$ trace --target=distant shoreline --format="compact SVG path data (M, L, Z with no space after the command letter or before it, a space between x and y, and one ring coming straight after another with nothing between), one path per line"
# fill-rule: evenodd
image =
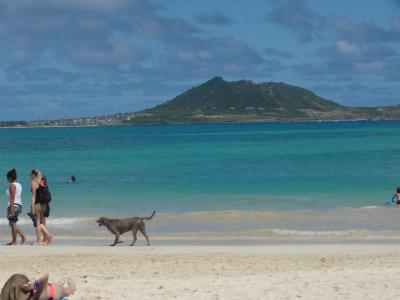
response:
M121 122L113 124L104 124L82 125L70 125L28 126L0 126L0 129L19 129L42 128L80 128L103 127L119 127L142 126L149 126L172 125L212 125L221 124L219 125L228 124L267 124L298 123L331 123L354 122L369 122L400 121L400 119L378 119L360 118L358 119L331 119L301 120L278 120L262 121L258 120L240 121L213 122L176 122L154 123L125 123Z
M72 128L76 127L77 128L96 127L105 127L120 126L118 125L69 125L71 126L65 125L59 126L0 126L0 129L22 129L41 128Z

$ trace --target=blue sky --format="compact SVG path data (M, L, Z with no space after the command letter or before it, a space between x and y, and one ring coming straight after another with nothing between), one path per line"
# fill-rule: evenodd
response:
M308 0L201 0L0 0L0 120L46 119L137 111L168 100L180 93L217 75L223 76L227 80L249 79L256 82L281 81L311 89L319 95L346 105L367 106L400 104L400 0L338 0L334 1Z

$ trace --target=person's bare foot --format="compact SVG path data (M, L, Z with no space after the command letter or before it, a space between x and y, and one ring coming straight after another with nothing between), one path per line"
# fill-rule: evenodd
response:
M18 244L15 242L10 242L5 245L11 246L14 246Z
M25 244L26 240L26 238L24 235L21 239L21 245Z
M46 240L46 242L45 240L46 244L50 244L52 242L53 238L53 236L51 235L49 235Z
M42 240L40 241L38 241L32 244L35 245L40 246L47 245L46 241Z

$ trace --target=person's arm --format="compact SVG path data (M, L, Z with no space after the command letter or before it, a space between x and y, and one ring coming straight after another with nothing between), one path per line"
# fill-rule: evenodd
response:
M33 182L31 186L31 191L32 195L31 200L31 208L32 214L35 214L35 207L36 195L37 187L37 183L35 183Z
M47 292L48 282L49 277L49 273L45 272L47 273L45 273L41 275L37 278L36 278L35 282L39 282L40 284L40 288L37 292L38 295L40 295L44 292Z
M45 290L47 292L48 281L49 275L48 273L44 273L36 279L25 284L21 284L20 287L24 290L28 292L28 291L32 291L36 293L35 294L39 296L38 299ZM37 290L35 290L36 286L35 288L36 283L39 283L39 289Z
M9 212L12 214L14 214L14 208L15 200L16 188L14 184L10 184L9 188L10 198Z
M42 286L47 286L49 277L49 273L47 272L45 273L44 273L37 278L36 280L38 283L39 281Z

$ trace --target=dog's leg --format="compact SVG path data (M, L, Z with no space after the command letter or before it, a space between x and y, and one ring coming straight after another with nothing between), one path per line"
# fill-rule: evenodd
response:
M114 243L109 246L115 246L118 242L119 244L119 234L117 231L115 234L115 239Z
M146 239L147 243L147 246L150 246L150 243L149 238L146 233L144 223L143 226L142 225L139 229L140 231Z
M133 241L131 245L129 246L134 246L137 240L137 228L134 228L132 232L133 232Z

